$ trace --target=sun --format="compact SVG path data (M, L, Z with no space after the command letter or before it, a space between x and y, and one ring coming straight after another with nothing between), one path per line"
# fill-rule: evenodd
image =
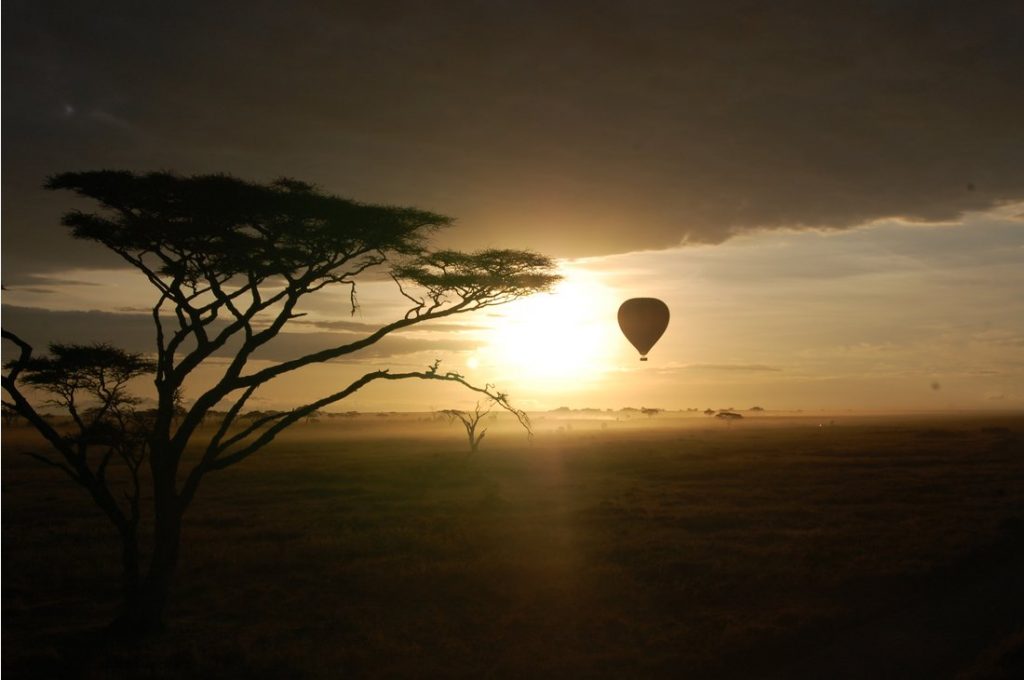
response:
M538 387L587 382L603 373L615 351L618 331L615 320L617 297L604 285L583 273L567 272L565 277L550 293L538 294L509 305L493 317L485 336L485 345L474 358L478 362L497 366L517 383Z

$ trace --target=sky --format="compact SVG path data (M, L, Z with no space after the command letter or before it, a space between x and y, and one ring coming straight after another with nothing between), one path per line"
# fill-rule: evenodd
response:
M154 302L138 277L99 247L70 239L58 222L64 210L87 206L40 188L54 172L107 168L229 173L259 182L290 175L356 200L420 207L456 217L456 225L437 237L441 247L526 247L557 257L566 279L556 293L394 336L365 353L256 395L269 409L293 405L312 388L328 389L373 367L425 367L435 358L481 382L496 382L522 406L829 409L1024 408L1024 59L1024 8L1016 2L490 2L3 3L2 234L3 324L41 347L51 340L111 341L138 352L152 347L152 330L141 311ZM361 310L351 317L343 293L318 295L302 319L260 359L268 362L349 339L405 312L393 286L371 280L361 286ZM617 330L614 312L623 299L658 296L673 310L669 329L643 365ZM469 397L450 386L391 384L361 391L340 410L417 410L466 405Z

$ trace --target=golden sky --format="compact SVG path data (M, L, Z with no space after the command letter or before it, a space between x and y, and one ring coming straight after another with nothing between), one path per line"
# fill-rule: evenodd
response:
M1022 408L1024 397L1024 204L1015 204L936 226L889 220L844 231L764 231L737 237L723 243L561 261L564 282L554 291L502 307L416 327L346 361L302 372L256 395L260 408L282 408L334 390L369 369L425 368L435 359L479 383L495 382L525 408L585 407L744 408L839 410ZM128 271L74 270L5 294L5 321L30 340L112 341L146 352L152 331L144 308L148 300L136 274ZM405 302L390 281L369 281L359 287L360 310L351 316L346 293L312 295L302 310L307 313L261 357L270 362L343 341L402 315ZM443 385L403 383L372 386L335 408L342 410L417 410L472 405L471 395ZM643 364L617 328L616 311L623 299L642 296L661 297L672 309L670 327ZM200 374L190 390L196 394L205 377Z
M267 406L291 405L309 388L333 388L368 367L424 367L436 358L478 380L497 383L525 406L847 408L1019 408L1024 405L1024 280L1024 87L1024 9L1008 2L776 2L691 0L452 2L255 2L95 3L11 1L4 3L3 324L43 347L49 341L109 341L143 352L153 345L139 278L103 249L69 239L59 217L82 203L41 189L47 176L65 171L109 169L224 172L257 182L287 176L316 183L327 192L367 202L414 206L458 218L437 242L446 248L527 247L561 259L567 281L554 295L389 338L360 357L301 375L259 398ZM404 312L395 291L380 282L362 285L360 314L348 317L343 293L319 295L262 360L271 361L356 336ZM622 299L659 296L671 307L672 324L643 365L616 329L615 312ZM375 386L338 408L405 410L465 404L465 394L428 385Z

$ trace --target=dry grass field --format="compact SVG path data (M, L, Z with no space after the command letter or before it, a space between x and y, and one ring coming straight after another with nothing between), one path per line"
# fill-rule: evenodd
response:
M104 639L101 626L113 616L117 593L117 541L82 492L55 472L17 454L33 442L25 429L5 429L2 460L3 671L5 678L295 678L392 677L967 678L1024 676L1024 418L1018 416L758 417L731 424L663 413L653 418L537 418L534 442L499 420L477 454L469 456L461 429L413 416L358 416L302 425L244 465L209 477L189 515L170 628L162 639L132 647Z

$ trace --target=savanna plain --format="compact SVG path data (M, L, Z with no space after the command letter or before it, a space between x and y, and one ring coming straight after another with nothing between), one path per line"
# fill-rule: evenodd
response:
M1019 414L840 416L759 414L731 424L682 412L650 416L616 413L535 414L532 442L507 414L485 421L490 429L478 452L470 454L461 428L427 414L349 414L298 425L245 464L208 477L186 519L182 558L166 633L150 641L129 644L103 634L119 596L117 537L77 486L20 453L42 445L25 426L4 427L2 452L3 672L6 678L667 677L690 678L1024 678L1024 417Z

